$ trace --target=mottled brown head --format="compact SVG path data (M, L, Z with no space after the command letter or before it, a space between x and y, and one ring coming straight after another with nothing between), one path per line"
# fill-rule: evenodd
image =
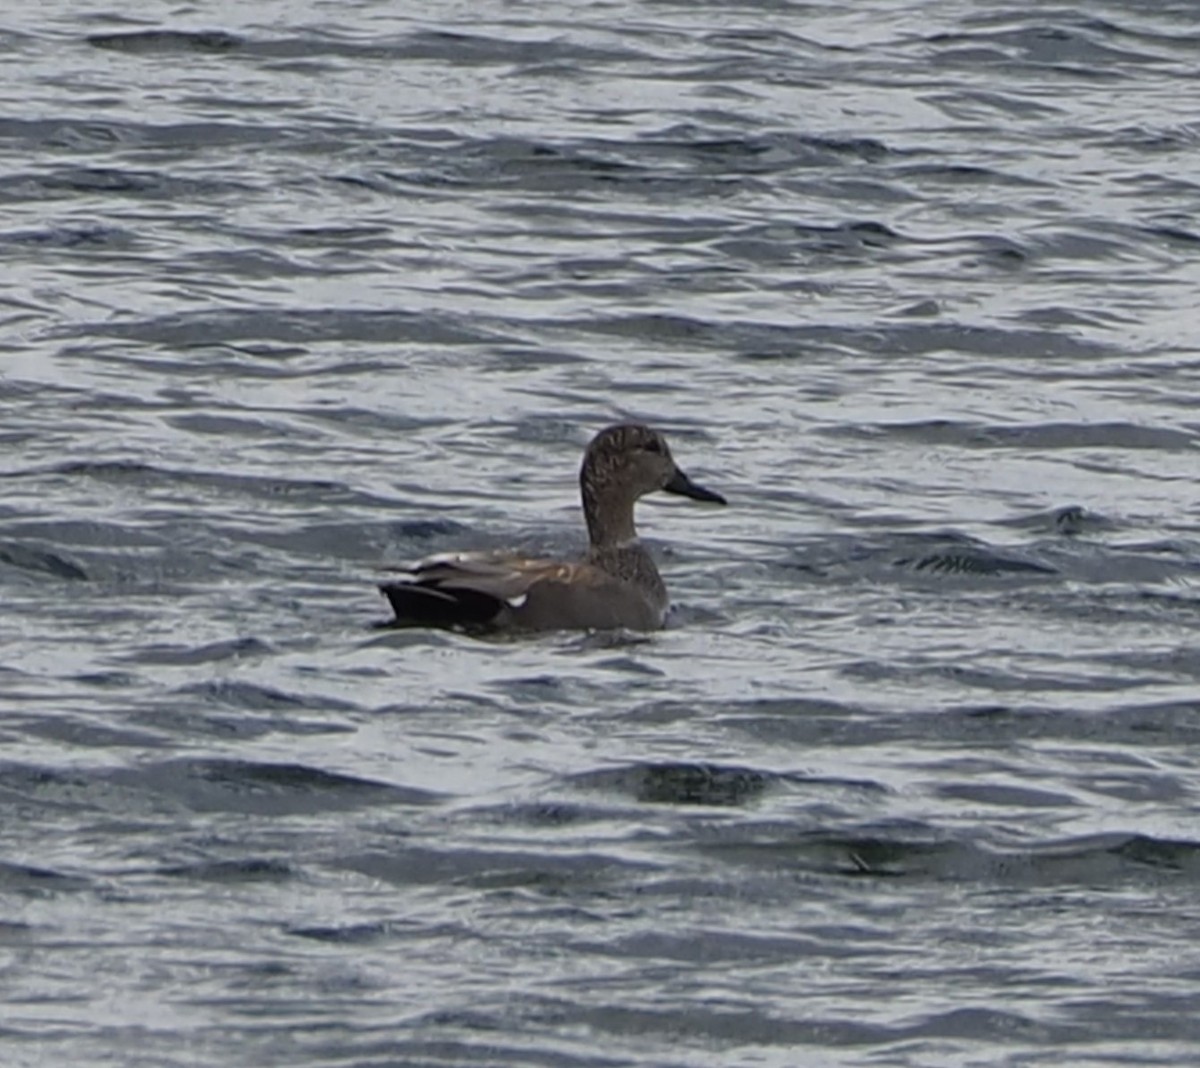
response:
M593 545L612 544L633 539L636 535L633 524L633 504L641 496L660 490L689 497L696 500L725 504L723 497L694 483L676 466L666 442L661 434L644 425L624 424L609 427L601 431L588 446L581 469L580 478L585 514Z

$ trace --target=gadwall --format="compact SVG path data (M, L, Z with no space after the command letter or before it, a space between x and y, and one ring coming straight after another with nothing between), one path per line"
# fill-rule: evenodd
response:
M510 629L537 630L625 628L640 631L658 629L664 625L668 604L667 591L651 556L638 539L634 523L634 503L641 497L657 490L724 505L724 497L694 483L675 464L663 435L643 425L615 425L600 431L588 446L580 472L581 496L591 545L584 559L576 561L524 557L510 553L438 554L401 569L411 577L379 586L397 615L394 624L472 630Z

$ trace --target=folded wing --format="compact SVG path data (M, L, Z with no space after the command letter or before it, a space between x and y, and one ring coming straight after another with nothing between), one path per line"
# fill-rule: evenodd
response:
M602 571L588 564L524 558L505 554L467 553L429 557L403 570L409 577L379 586L395 612L397 625L478 628L522 622L523 611L534 597L534 607L544 600L550 586L576 591L595 588L611 581Z

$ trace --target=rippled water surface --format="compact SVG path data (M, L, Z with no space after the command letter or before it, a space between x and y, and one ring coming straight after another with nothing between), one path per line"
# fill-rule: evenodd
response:
M0 947L4 1065L238 1066L529 1065L1179 1065L1200 1061L1200 464L1200 232L1199 9L1193 4L812 3L289 3L112 6L52 1L9 8L0 27ZM381 569L433 551L509 544L570 552L582 539L575 478L582 446L602 425L630 418L661 426L691 475L729 496L728 510L648 499L638 513L676 601L666 632L485 641L439 632L382 630Z

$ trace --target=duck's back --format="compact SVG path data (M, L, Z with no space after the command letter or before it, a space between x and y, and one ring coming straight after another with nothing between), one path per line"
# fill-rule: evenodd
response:
M650 556L637 544L594 551L582 562L522 558L505 554L467 554L432 557L410 567L408 579L380 586L392 605L398 625L480 629L513 628L529 630L612 629L653 630L663 626L667 604L666 589Z

